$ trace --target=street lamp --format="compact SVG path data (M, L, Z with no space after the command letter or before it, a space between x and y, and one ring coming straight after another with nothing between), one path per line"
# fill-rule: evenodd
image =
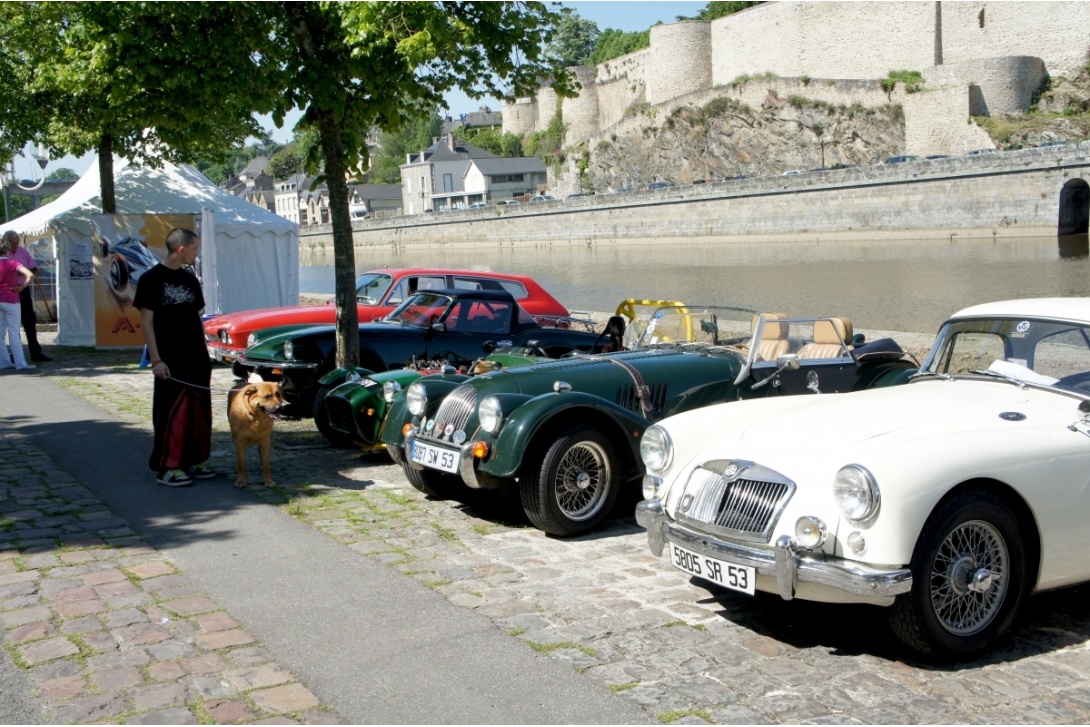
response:
M15 186L24 191L34 191L41 188L46 180L45 170L49 162L48 153L44 145L39 144L35 152L30 153L31 158L35 160L40 168L41 174L37 182L29 186L23 184L16 176L14 159L9 160L0 177L0 185L3 189L5 223L11 219L10 204L10 187Z

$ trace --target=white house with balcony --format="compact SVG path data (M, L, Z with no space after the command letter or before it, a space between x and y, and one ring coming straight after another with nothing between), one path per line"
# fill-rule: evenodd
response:
M452 135L446 135L421 152L407 154L407 163L401 166L403 213L409 215L464 208L476 202L492 203L497 200L521 196L544 187L547 181L546 169L542 160L532 157L504 158L458 139Z

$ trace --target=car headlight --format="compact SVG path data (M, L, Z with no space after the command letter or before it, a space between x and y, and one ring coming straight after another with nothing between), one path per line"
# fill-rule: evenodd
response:
M844 515L849 519L855 521L865 521L877 513L880 503L880 491L874 476L862 465L851 464L844 467L838 471L834 480L834 494Z
M502 408L498 399L494 396L487 396L482 400L478 411L480 424L483 429L493 436L497 434L501 426L503 419L503 415Z
M287 360L292 360L294 355L294 346L292 341L289 340L284 343L283 347L283 351L284 355Z
M257 338L256 333L252 333L248 335L246 344L247 348L251 347L257 342Z
M414 416L420 416L426 411L427 405L427 396L423 385L419 383L415 383L409 386L406 395L407 406L410 412Z
M402 387L397 381L388 381L383 384L383 396L386 402L388 403L392 402L395 397Z
M646 468L650 471L665 471L672 464L673 448L672 441L667 431L657 425L653 425L646 430L640 444L640 453Z

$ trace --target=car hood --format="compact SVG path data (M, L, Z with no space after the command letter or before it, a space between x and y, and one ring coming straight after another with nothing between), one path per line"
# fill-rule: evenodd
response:
M258 309L218 315L205 321L205 326L219 328L227 326L243 327L248 330L279 325L274 322L292 322L295 318L319 315L328 313L327 308L332 308L335 316L335 306L289 306L264 309Z
M1075 420L1077 401L1053 393L1021 389L1005 382L956 380L952 381L923 381L904 386L860 392L791 398L789 406L769 416L751 418L740 433L743 444L755 453L781 451L788 441L792 449L819 452L869 442L881 445L894 438L932 437L968 430L978 431L983 428L1009 426L999 415L1004 412L1027 413L1028 409L1040 406L1042 397L1049 403L1065 398Z

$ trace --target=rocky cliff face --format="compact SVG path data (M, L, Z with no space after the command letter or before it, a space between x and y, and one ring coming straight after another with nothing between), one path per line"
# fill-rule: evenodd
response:
M759 107L751 107L728 96L709 93L668 110L643 104L635 106L606 134L565 150L563 163L550 169L550 191L557 195L591 191L600 193L643 188L655 180L687 185L702 180L779 175L786 171L834 168L838 165L869 165L905 153L904 113L896 102L877 106L831 104L797 95L785 96L772 91L765 96ZM1042 94L1036 112L976 120L990 133L996 148L1031 146L1054 139L1075 142L1090 138L1090 71L1085 69L1073 79L1054 79L1051 89Z
M578 191L581 170L584 190L603 192L643 188L655 180L687 185L702 180L779 175L787 170L870 164L903 152L904 126L900 107L895 105L874 108L835 106L798 97L784 98L769 92L759 108L753 108L724 96L714 97L700 105L679 105L662 119L662 109L651 107L636 108L608 135L567 151L564 172L556 187L564 193Z

